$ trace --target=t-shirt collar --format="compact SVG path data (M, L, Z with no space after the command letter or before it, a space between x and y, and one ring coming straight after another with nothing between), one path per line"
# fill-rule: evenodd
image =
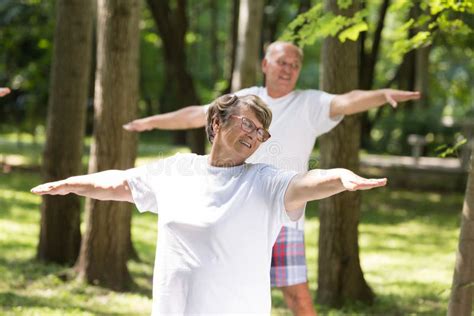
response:
M292 91L284 96L276 98L274 98L268 95L268 91L266 87L265 86L264 94L265 92L265 97L269 100L276 103L277 102L282 102L289 98L290 98L294 95L295 91L295 90Z

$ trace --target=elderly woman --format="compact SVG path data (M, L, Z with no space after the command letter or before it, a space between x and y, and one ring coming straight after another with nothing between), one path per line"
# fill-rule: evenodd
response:
M271 121L271 112L259 98L253 95L241 97L227 95L215 100L208 110L206 131L213 146L209 155L180 154L137 168L124 171L112 170L39 185L31 190L37 194L64 194L73 193L97 199L134 202L140 211L151 211L159 214L159 224L153 287L153 314L193 315L212 314L271 314L270 269L272 247L282 226L285 222L298 220L307 201L321 199L346 190L368 189L385 185L387 179L364 179L345 169L315 170L300 174L290 171L282 171L265 164L250 164L244 162L261 144L271 137L267 130Z

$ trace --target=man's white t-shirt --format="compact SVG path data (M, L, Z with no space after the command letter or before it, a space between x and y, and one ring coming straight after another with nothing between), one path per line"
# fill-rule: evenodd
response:
M151 211L159 214L158 239L154 271L153 294L153 315L178 314L206 315L249 314L270 314L271 308L270 273L272 247L283 224L302 217L302 211L286 212L284 206L284 196L289 183L297 172L280 170L265 164L248 164L227 168L209 166L208 157L191 154L180 154L129 171L128 181L134 201L140 211Z
M271 109L273 118L269 130L271 137L268 141L260 145L256 152L246 162L270 164L280 169L305 173L308 169L309 159L317 137L331 130L342 120L342 116L333 119L329 117L330 109L330 103L335 96L319 90L296 90L280 98L273 98L268 95L265 87L251 87L234 93L239 96L252 94L261 98ZM297 222L292 222L284 225L300 230L304 229L304 216ZM206 112L208 107L205 107Z

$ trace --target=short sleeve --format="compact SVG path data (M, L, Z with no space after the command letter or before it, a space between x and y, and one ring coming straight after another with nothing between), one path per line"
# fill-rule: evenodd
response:
M146 165L139 167L127 170L127 181L130 188L133 200L139 211L142 212L149 211L154 213L158 213L157 193L156 190L160 183L158 182L163 181L163 177L166 173L166 165L169 165L169 161L174 159L177 155L169 158L157 160Z
M304 213L304 209L290 212L286 210L284 200L285 202L285 195L290 182L297 173L294 171L284 170L278 169L272 166L262 164L262 167L259 171L259 176L263 185L262 187L264 191L262 194L266 197L271 211L278 212L278 219L281 224L283 224L299 220Z
M207 114L208 110L211 104L207 104L205 105L204 105L201 107L204 112L204 114L208 115Z
M330 117L330 111L331 103L333 99L336 95L327 93L322 91L314 90L307 90L306 93L305 104L308 108L307 110L309 114L308 117L310 126L312 126L316 133L316 137L328 132L340 123L344 116L340 116L333 118Z
M235 95L239 96L252 95L250 94L257 95L258 95L260 87L252 87L250 88L246 88L235 92ZM204 105L203 104L202 108L205 114L207 114L209 108L211 104L212 103Z
M156 213L163 212L161 200L165 199L171 180L177 176L187 175L190 171L189 166L189 161L195 159L196 154L183 154L177 153L176 155L162 159L156 160L143 166L127 170L127 179L131 192L133 200L140 212L150 211Z

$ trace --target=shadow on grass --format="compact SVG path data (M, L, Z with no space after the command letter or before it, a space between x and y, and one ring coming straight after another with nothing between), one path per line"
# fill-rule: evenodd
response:
M445 192L447 193L412 191L390 190L386 188L380 191L375 190L368 192L363 197L362 207L363 215L363 221L367 223L376 224L391 223L395 224L408 221L415 220L434 225L443 226L458 227L459 215L462 209L463 197L463 193Z
M0 292L0 303L3 311L7 312L14 309L16 307L20 307L23 309L30 307L31 308L38 309L47 308L56 312L60 313L58 310L65 313L72 314L80 312L90 313L94 315L116 315L116 313L104 313L104 311L99 309L89 307L81 306L81 304L75 305L61 297L43 297L32 295L21 295L11 292ZM41 315L36 313L35 313L35 315Z
M7 283L11 289L25 289L37 282L44 283L52 283L55 285L62 285L71 284L76 281L76 275L72 267L59 265L52 263L46 263L33 259L26 260L12 259L7 259L0 256L0 270L4 271L1 283ZM134 282L130 286L129 290L118 292L125 293L139 294L151 298L151 293L150 288ZM133 271L133 279L152 280L152 274L144 271ZM81 293L80 284L78 288L73 288L72 292ZM112 291L104 287L99 287L105 291ZM149 263L140 263L147 265ZM55 280L53 282L51 278Z
M322 305L317 303L317 298L314 299L315 307L319 315L378 315L391 316L414 315L428 315L432 316L439 315L445 315L445 302L440 302L439 297L433 294L427 294L415 295L408 297L405 295L388 294L390 295L377 295L372 305L354 301L346 301L342 307L338 308ZM427 284L424 284L413 282L412 287L425 287ZM405 304L399 304L402 300Z
M439 303L439 297L430 294L428 295L412 296L408 298L404 296L392 294L388 295L377 295L373 304L369 305L360 302L350 301L345 302L343 306L338 308L319 304L314 292L313 294L313 301L315 308L319 315L378 315L393 316L429 314L430 315L443 315L443 312L433 314L433 310L443 310L443 306L444 302ZM279 290L272 290L272 297L273 315L292 315L288 309ZM427 285L413 282L412 287L422 287ZM399 304L400 300L410 304ZM427 310L422 306L424 304Z

